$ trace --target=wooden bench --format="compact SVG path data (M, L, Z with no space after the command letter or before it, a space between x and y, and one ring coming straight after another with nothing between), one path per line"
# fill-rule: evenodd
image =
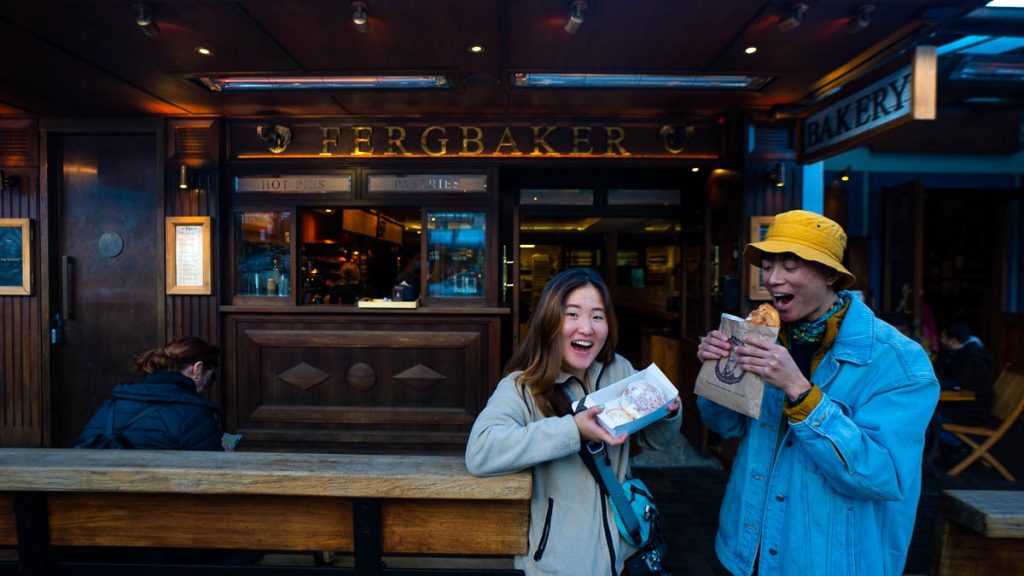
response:
M937 575L990 574L1020 574L1024 568L1024 491L964 490L945 490L940 496L937 518L937 537L933 547L934 557L932 573Z
M383 555L510 557L526 553L532 478L528 472L485 478L470 476L462 458L446 456L407 456L40 449L0 449L0 546L17 547L18 557L10 573L56 573L48 549L54 546L196 548L290 551L329 551L353 555L353 567L314 567L317 574L340 573L366 575L401 573L383 566ZM487 573L521 574L511 569L494 569ZM62 566L60 574L77 573ZM460 570L442 569L442 573L456 573ZM259 567L246 567L245 574Z

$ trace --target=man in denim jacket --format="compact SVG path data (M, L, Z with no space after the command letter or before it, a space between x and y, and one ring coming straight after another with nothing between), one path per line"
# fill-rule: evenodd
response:
M782 322L778 343L749 339L734 350L742 369L761 375L766 382L760 418L755 420L700 398L698 404L703 422L720 436L741 438L721 510L716 546L719 561L733 574L824 576L901 575L914 525L921 480L924 433L937 402L939 386L924 349L884 322L847 290L856 279L841 263L847 237L838 224L815 213L798 210L777 215L764 240L747 246L743 256L759 268ZM731 345L717 329L701 339L697 358L713 361L730 355Z

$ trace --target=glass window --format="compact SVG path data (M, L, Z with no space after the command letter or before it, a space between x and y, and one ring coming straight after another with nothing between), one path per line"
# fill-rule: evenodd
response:
M522 189L520 192L520 203L522 206L535 205L584 205L589 206L594 204L594 191L590 189Z
M485 294L485 279L486 214L482 212L438 212L427 213L428 247L429 295L439 297L470 298L482 298Z
M421 285L420 256L421 211L416 208L367 209L363 208L311 208L300 211L299 246L301 303L306 304L354 305L362 298L396 298L394 287L402 285L401 299L411 301L418 298Z
M608 204L611 205L680 205L681 201L680 196L680 191L676 189L608 189Z
M235 294L242 296L256 296L276 298L287 298L291 295L290 274L290 252L292 221L291 212L241 212L236 214L235 260L237 268Z

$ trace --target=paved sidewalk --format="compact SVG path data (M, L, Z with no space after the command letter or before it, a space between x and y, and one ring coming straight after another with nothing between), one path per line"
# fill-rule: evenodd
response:
M718 522L718 514L727 479L719 461L701 455L684 439L664 455L642 454L634 461L634 474L644 480L653 492L662 514L662 524L670 550L669 563L676 576L728 576L718 562L713 548ZM932 540L939 494L945 489L1023 490L1024 482L1007 482L996 471L976 463L958 477L950 477L935 469L925 471L917 518L904 575L928 575L932 554Z

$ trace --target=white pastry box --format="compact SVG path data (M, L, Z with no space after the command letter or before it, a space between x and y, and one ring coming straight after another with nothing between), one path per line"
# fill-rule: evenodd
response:
M652 363L645 369L600 389L586 397L584 405L588 408L595 405L603 404L604 408L597 418L600 424L613 435L617 436L623 433L631 434L666 416L668 412L667 406L679 395L677 389L656 365ZM638 380L645 380L657 386L663 393L665 400L664 404L658 409L640 418L626 422L615 427L604 415L614 409L621 409L621 397L627 385ZM579 401L573 403L574 410Z

